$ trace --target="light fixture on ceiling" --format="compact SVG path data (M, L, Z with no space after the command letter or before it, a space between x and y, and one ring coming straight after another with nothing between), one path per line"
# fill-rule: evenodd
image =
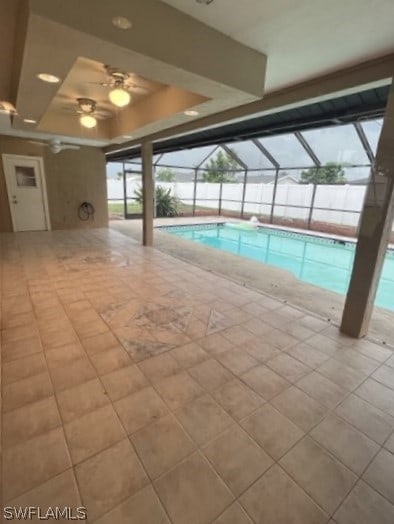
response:
M118 85L120 86L116 86L109 92L108 96L111 103L116 106L120 108L126 107L130 102L131 100L131 96L129 92L122 87L122 85Z
M134 139L133 138L133 136L131 135L123 135L123 137L121 138L128 140Z
M128 18L121 16L117 16L113 18L112 19L112 23L116 28L124 30L130 29L132 27L132 23L131 22Z
M22 120L24 121L22 122L29 124L36 124L37 122L37 121L33 119L26 118Z
M52 74L48 73L39 73L35 76L37 76L37 78L44 82L49 83L54 83L52 84L58 83L60 82L60 78Z
M96 103L94 100L87 98L78 98L77 100L81 114L79 120L81 125L86 128L90 129L96 127L97 123L97 120L93 114L96 108Z
M11 103L7 101L3 100L2 102L0 99L0 114L16 115L17 113L15 106Z
M198 116L199 114L199 112L195 110L187 110L183 112L185 113L184 114L188 116Z
M212 3L214 1L212 0L196 0L197 3L208 5Z

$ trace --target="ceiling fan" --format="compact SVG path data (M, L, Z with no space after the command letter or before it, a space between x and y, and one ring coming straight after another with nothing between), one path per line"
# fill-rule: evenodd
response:
M111 88L108 96L111 102L118 107L125 107L131 102L131 96L130 92L133 92L137 94L148 94L149 89L130 80L130 74L107 65L104 66L108 79L103 82L89 82L92 84L96 84L105 87Z
M33 144L40 145L46 147L48 147L51 152L55 154L57 154L64 150L70 149L75 150L81 149L80 148L80 146L73 144L62 142L58 139L52 139L48 141L38 141L30 140L29 142Z

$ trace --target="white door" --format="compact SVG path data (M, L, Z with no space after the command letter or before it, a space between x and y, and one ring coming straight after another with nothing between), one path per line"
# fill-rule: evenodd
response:
M42 158L3 154L3 163L13 226L14 231L38 231L50 229L49 216L47 203L45 177Z

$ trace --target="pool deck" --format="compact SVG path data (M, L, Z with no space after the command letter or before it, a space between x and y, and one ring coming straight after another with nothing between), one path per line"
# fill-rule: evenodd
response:
M222 217L214 216L212 217L181 217L162 219L155 219L154 246L161 251L217 274L224 276L233 281L277 299L329 321L335 326L339 326L346 297L298 280L289 272L251 260L195 243L170 234L160 229L160 226L201 224L235 222ZM394 331L392 327L394 322L394 313L379 307L375 307L368 336L372 340L379 341L394 347ZM110 227L139 241L142 237L142 220L129 220L127 221L110 221ZM335 236L318 233L319 236L330 238ZM342 240L351 241L348 237L335 237ZM312 233L296 230L303 234ZM295 231L288 228L277 228L286 230Z

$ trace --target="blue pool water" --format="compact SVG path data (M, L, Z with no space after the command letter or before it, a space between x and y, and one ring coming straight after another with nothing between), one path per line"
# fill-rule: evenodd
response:
M355 245L349 242L343 244L333 239L325 238L278 230L266 227L250 228L228 224L208 224L191 226L173 226L164 228L167 232L208 246L290 271L294 276L303 281L345 295L349 284L355 251ZM383 271L376 299L376 305L394 311L394 251L389 250L386 254Z

